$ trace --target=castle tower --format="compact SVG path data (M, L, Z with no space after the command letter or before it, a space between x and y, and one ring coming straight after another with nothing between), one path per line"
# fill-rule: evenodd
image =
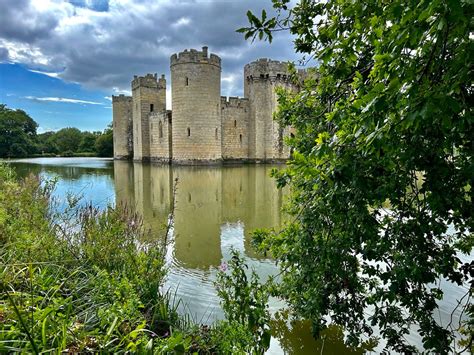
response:
M143 77L139 77L135 76L131 84L132 89L133 105L133 156L134 160L150 160L150 148L149 115L153 112L160 112L166 109L166 81L163 74L159 80L156 73L154 74L148 74Z
M289 158L289 154L283 143L283 137L289 134L289 129L280 127L278 123L273 120L273 113L275 113L278 107L276 88L281 87L292 90L293 86L289 80L287 63L269 60L264 58L248 64L244 67L244 97L249 99L250 114L249 121L249 132L251 132L249 139L249 158L256 161L269 161Z
M117 159L127 159L133 157L132 118L132 97L128 96L120 95L118 96L112 96L113 120L113 136L114 158Z
M173 153L173 162L195 163L206 162L218 162L222 160L221 137L220 89L221 69L221 59L213 54L208 55L207 47L203 47L201 52L193 49L172 55L170 59L171 70L173 127L172 131Z

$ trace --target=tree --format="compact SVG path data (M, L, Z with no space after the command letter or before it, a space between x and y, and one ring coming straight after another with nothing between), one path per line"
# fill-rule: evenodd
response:
M7 108L5 104L0 104L0 157L24 157L35 152L35 143L37 124L27 113L21 110L14 110Z
M103 133L97 138L95 145L95 149L99 157L112 157L113 155L113 131L111 125L109 125L107 129L105 129Z
M472 43L469 37L472 32L473 2L454 0L389 1L327 1L301 0L291 9L288 0L272 0L278 15L268 19L264 10L260 18L249 12L250 27L239 29L249 38L271 39L275 31L288 30L294 35L294 48L308 59L313 57L319 64L314 74L302 82L293 70L293 80L302 86L298 93L280 92L279 122L296 128L297 135L288 142L294 152L286 170L274 174L280 186L290 185L293 191L289 211L295 218L279 233L256 233L255 239L262 251L272 251L282 269L282 281L277 286L277 293L288 301L297 316L311 320L315 334L326 327L328 320L347 329L346 342L355 346L377 326L386 342L386 349L408 352L417 350L404 339L413 324L421 336L425 350L440 353L451 352L455 346L453 326L436 322L437 303L444 295L440 283L464 284L469 290L457 306L467 308L474 289L472 251L473 246L474 124L472 113ZM466 349L472 348L472 327L467 333Z
M89 152L94 153L95 151L95 146L97 138L102 134L99 132L89 132L85 131L87 132L82 132L82 136L81 141L79 147L79 151L82 152Z
M59 154L68 153L74 153L78 152L79 148L82 138L82 133L79 129L75 128L67 127L69 128L64 128L56 132L54 135L53 141L59 152Z
M49 131L37 135L37 144L38 148L37 149L40 154L46 153L50 154L53 153L57 153L58 149L57 148L54 141L55 132L51 131Z

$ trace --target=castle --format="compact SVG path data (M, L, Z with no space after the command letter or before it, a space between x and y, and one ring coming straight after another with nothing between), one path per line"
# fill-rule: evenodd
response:
M285 160L290 156L289 148L284 145L284 137L292 135L290 127L282 127L272 119L277 107L277 97L275 89L281 87L290 90L296 89L289 79L287 63L265 59L260 59L244 66L244 98L221 96L221 58L214 54L208 54L208 48L203 46L202 51L192 49L170 56L172 104L172 111L166 109L166 80L164 75L151 74L141 77L135 76L131 83L132 96L112 96L113 112L114 158L186 164L215 163L226 161L270 162Z

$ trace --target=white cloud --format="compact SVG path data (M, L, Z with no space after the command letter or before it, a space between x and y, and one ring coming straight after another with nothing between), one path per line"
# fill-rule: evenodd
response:
M185 17L178 18L180 19L171 25L174 27L181 27L189 25L191 22L190 18L186 17Z
M209 51L220 56L222 60L224 78L235 75L239 80L223 82L223 93L230 95L242 94L242 72L245 64L260 57L266 57L279 60L298 59L294 51L289 33L279 33L272 44L257 42L250 44L234 30L247 24L246 13L248 9L258 13L264 8L271 14L271 2L267 0L245 0L233 1L211 0L106 0L26 0L0 1L0 47L4 47L2 58L8 57L8 61L19 62L42 73L58 73L57 77L70 82L75 82L90 88L97 88L109 91L130 94L130 81L134 75L158 72L165 73L169 82L169 57L174 53L191 48L198 49L207 44Z
M91 101L76 99L57 97L41 97L27 96L23 98L25 98L30 100L39 101L59 102L66 103L84 104L97 105L103 105L105 104L99 102Z
M38 70L28 69L31 73L32 72L44 75L55 78L59 78L58 77L60 73L52 72L46 72Z

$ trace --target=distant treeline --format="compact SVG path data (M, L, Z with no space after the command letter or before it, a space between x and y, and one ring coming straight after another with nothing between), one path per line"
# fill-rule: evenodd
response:
M25 111L9 109L6 105L0 103L0 158L13 158L37 156L94 156L109 157L113 156L113 136L111 125L102 132L98 131L92 132L78 130L80 129L68 127L55 132L53 131L37 134L38 125Z

